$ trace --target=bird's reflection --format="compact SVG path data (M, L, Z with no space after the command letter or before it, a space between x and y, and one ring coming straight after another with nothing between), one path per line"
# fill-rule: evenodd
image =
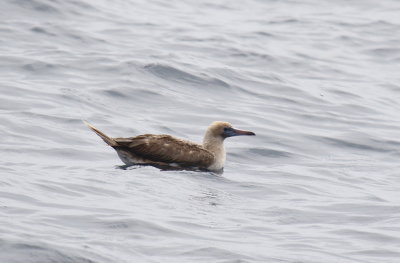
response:
M216 175L222 175L224 170L223 169L223 168L217 171L210 171L206 169L202 169L197 167L175 167L164 165L144 164L136 164L132 165L122 165L114 166L118 169L125 170L130 170L137 169L143 167L148 167L148 166L157 168L161 170L162 171L188 171L204 173Z

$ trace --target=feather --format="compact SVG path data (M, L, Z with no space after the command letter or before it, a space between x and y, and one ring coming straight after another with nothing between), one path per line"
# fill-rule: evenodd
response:
M153 161L159 163L175 163L181 166L193 166L206 168L213 163L214 155L200 145L173 137L169 135L158 135L146 134L128 138L114 138L118 145L118 149L126 151L131 153L138 157L142 158L149 161Z
M204 137L202 145L185 140L179 139L169 135L161 135L145 134L133 137L123 138L111 138L93 126L86 122L84 122L87 126L99 136L105 142L116 150L120 158L126 165L141 164L148 164L157 166L184 167L195 167L201 169L206 169L214 171L219 171L223 168L225 161L225 150L223 144L225 138L240 135L255 135L253 132L234 129L228 122L213 122L208 128Z

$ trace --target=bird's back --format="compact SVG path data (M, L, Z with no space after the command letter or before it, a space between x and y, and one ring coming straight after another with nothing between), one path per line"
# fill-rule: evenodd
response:
M214 155L200 145L189 141L179 139L169 135L160 135L146 134L127 138L112 138L119 145L113 146L121 156L120 152L130 155L139 160L143 160L144 163L149 163L164 164L168 165L172 164L184 167L191 167L208 168L214 161ZM139 161L133 161L131 162L136 163Z

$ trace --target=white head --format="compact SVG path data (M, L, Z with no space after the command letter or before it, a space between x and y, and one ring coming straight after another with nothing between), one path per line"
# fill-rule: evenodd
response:
M223 168L225 161L226 156L225 155L225 151L223 143L226 138L234 136L247 135L255 135L253 132L234 129L230 123L226 122L218 121L214 121L216 122L211 123L207 129L206 133L203 140L203 147L213 153L215 157L214 164L208 169L214 170L218 170Z
M226 138L234 136L247 135L254 135L256 134L250 131L246 131L233 128L231 124L227 122L218 121L214 121L216 122L211 123L208 128L206 132L206 136L211 137L218 138L218 137L222 139L223 140Z

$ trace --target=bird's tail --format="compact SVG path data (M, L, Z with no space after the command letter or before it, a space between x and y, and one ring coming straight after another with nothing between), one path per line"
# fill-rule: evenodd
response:
M109 137L99 130L85 121L83 121L88 128L89 128L96 133L100 138L110 146L114 147L118 146L118 143L113 139Z

